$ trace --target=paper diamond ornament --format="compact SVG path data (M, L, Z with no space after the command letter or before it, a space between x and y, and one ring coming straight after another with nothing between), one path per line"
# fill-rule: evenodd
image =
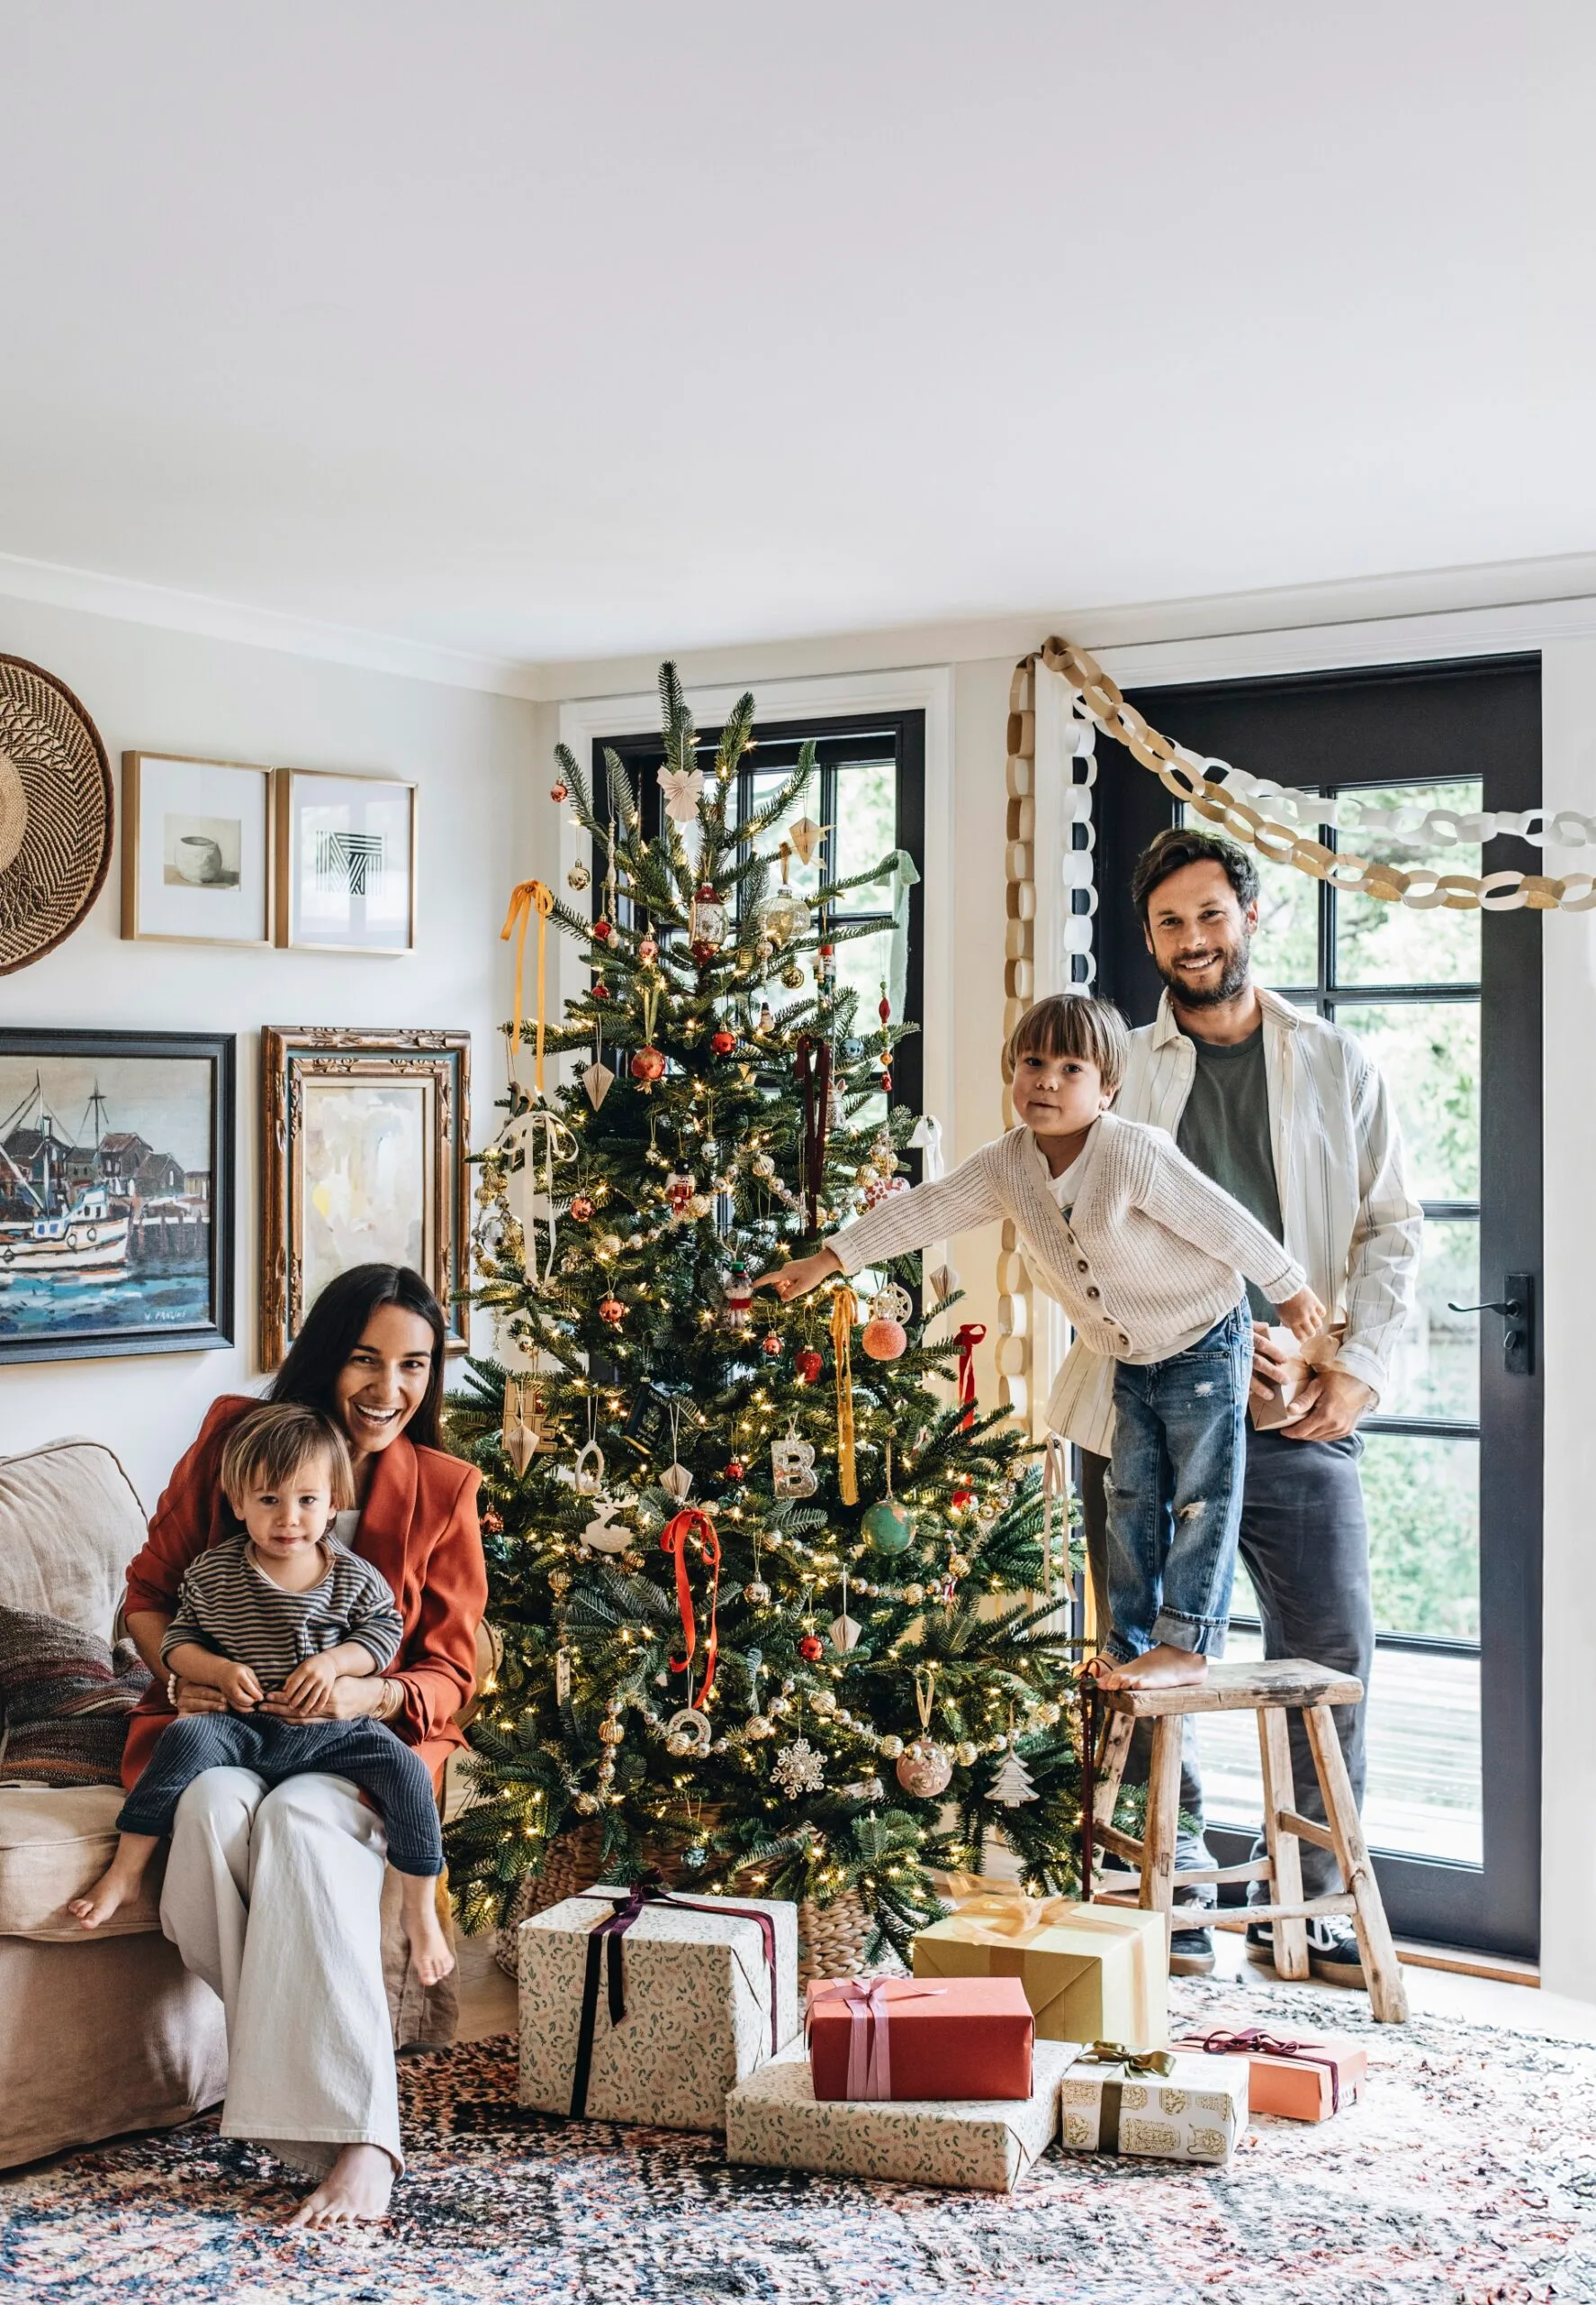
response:
M580 1076L582 1084L595 1112L600 1109L616 1077L610 1070L600 1062L595 1062Z
M787 827L787 836L803 864L808 865L825 836L826 828L804 815Z

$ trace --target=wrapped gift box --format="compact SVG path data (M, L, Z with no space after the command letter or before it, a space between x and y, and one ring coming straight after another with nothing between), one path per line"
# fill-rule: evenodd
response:
M1040 2040L1034 2048L1032 2093L1027 2101L818 2102L813 2093L809 2061L796 2046L759 2069L728 2095L726 2111L727 2159L732 2161L918 2184L1011 2192L1057 2135L1059 2089L1071 2051Z
M1106 2056L1105 2044L1079 2048L1064 2074L1060 2095L1060 2139L1067 2150L1141 2156L1218 2165L1226 2163L1249 2121L1249 2073L1245 2058L1180 2053Z
M1126 1907L1084 1905L1064 1899L1034 1900L1003 1886L956 1896L951 1916L915 1935L912 1944L915 1976L934 1980L976 1976L1018 1977L1035 2017L1038 2038L1078 2042L1105 2038L1137 2047L1161 2047L1168 2039L1168 1932L1163 1914Z
M816 1981L808 1985L807 2025L814 2094L817 2101L1028 2100L1032 2096L1034 2020L1019 1979L969 1977L935 1985L911 1979Z
M1358 2098L1366 2079L1366 2049L1351 2036L1294 2036L1277 2029L1249 2028L1234 2030L1222 2028L1177 2043L1181 2051L1246 2057L1249 2067L1249 2111L1313 2122L1325 2120Z
M796 1907L789 1902L741 1898L648 1902L619 1936L602 1937L594 1957L590 1942L627 1898L624 1889L596 1889L530 1917L518 1931L519 2002L519 2102L544 2111L690 2129L717 2130L724 2127L726 2093L772 2055L772 1980L765 1928L745 1912L766 1915L774 1953L774 2046L789 2042L798 2031ZM585 2087L577 2089L584 1997L593 2002ZM610 1966L618 1943L624 2015L612 2015Z

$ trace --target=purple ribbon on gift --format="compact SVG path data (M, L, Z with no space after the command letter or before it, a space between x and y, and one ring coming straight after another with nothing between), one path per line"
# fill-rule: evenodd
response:
M830 1980L823 1992L811 1996L807 2020L807 2030L816 2007L832 1999L839 1999L849 2008L850 2029L846 2092L849 2102L891 2098L890 2014L894 2002L943 1995L948 1988L925 1986L887 1978Z
M1330 2072L1332 2115L1339 2111L1339 2062L1334 2055L1314 2050L1293 2038L1275 2036L1263 2028L1252 2027L1231 2032L1219 2028L1204 2036L1190 2037L1178 2045L1184 2047L1199 2048L1208 2055L1271 2056L1319 2065Z

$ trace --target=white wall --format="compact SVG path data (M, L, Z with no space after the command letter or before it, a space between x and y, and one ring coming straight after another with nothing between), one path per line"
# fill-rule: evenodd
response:
M0 1451L13 1451L66 1431L90 1432L114 1446L149 1504L216 1392L253 1382L259 1213L258 1035L262 1026L431 1026L467 1029L473 1037L473 1144L491 1134L503 1067L499 1026L509 1009L508 949L497 941L510 881L533 869L529 773L547 737L544 710L526 702L50 607L0 602L0 651L30 659L63 679L95 719L111 760L118 797L118 848L99 901L75 936L36 964L0 980L0 1023L15 1026L226 1030L239 1034L237 1342L234 1350L0 1366ZM388 959L272 951L242 952L120 939L121 755L124 749L159 750L260 764L386 772L419 783L419 925L415 955Z

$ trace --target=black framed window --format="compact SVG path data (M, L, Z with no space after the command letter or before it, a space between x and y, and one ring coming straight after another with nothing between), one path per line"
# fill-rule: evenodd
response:
M791 885L806 897L830 880L852 878L896 848L906 851L918 872L924 870L924 714L907 713L806 719L761 725L740 769L735 814L741 822L789 776L806 741L816 746L816 774L787 821L806 815L825 829L807 865L794 852L787 863ZM837 986L858 992L855 1031L868 1043L878 1019L883 981L892 989L894 1022L922 1022L924 888L918 883L909 889L903 931L894 922L892 886L879 881L852 891L828 915L835 945ZM657 736L596 739L592 757L592 788L599 814L608 813L604 753L613 750L626 764L637 788L645 832L653 838L663 823L663 797L657 782L664 754ZM891 1103L917 1111L923 1109L924 1055L918 1032L901 1041L893 1059ZM594 917L602 897L606 858L598 845L592 860ZM699 732L699 756L711 769L721 733L716 729ZM774 858L786 835L786 823L761 836L762 852ZM884 1097L862 1111L867 1124L885 1115Z

